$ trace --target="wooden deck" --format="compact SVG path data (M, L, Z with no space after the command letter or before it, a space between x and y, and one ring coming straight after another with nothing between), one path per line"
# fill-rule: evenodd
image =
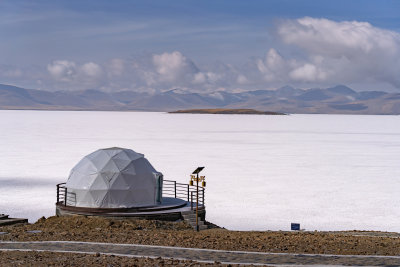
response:
M13 225L13 224L22 223L28 223L28 219L20 218L9 218L9 215L1 214L0 215L0 226Z

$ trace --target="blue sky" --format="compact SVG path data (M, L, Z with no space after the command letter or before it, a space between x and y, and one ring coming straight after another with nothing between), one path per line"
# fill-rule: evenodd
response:
M3 40L0 44L0 82L47 90L99 88L105 90L147 90L158 91L177 87L189 90L229 90L274 88L288 84L301 87L326 86L343 83L362 89L397 90L400 86L400 81L396 79L400 65L393 57L399 55L400 1L281 1L179 1L0 1L0 33ZM294 40L288 37L286 30L294 27L296 32L316 29L317 34L310 39L337 54L328 53L306 42L303 35L298 35ZM388 65L395 70L380 73L364 82L362 76L376 71L372 68L358 69L356 64L369 64ZM348 38L342 34L337 41L325 39L340 32L346 32L351 38L358 34L358 48L351 43L343 46ZM348 73L339 73L344 68L355 69L354 74L351 78ZM385 50L392 51L377 62L378 54ZM388 43L380 44L376 37L382 39L391 38ZM352 56L357 49L365 52L357 56ZM372 47L364 47L361 42L370 43Z

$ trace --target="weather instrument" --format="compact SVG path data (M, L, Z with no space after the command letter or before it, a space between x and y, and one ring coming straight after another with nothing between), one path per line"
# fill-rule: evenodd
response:
M194 182L196 182L196 230L199 231L198 217L198 213L199 191L199 182L202 182L202 187L206 187L205 176L200 176L199 178L199 173L205 168L203 167L199 167L189 176L191 177L190 181L190 185L193 186Z

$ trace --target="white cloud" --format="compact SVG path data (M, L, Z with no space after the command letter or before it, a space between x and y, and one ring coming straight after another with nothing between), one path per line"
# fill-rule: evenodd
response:
M399 35L398 33L374 27L370 24L366 22L349 21L337 22L331 20L306 17L300 19L288 21L279 26L278 32L285 43L293 44L313 53L317 53L323 55L352 57L356 51L355 55L364 54L370 54L377 50L390 54L394 54L398 53L399 47Z
M72 61L64 60L57 60L47 65L47 70L50 75L52 81L48 81L47 85L48 84L54 88L63 89L85 89L94 87L98 87L102 84L104 79L103 74L103 70L101 66L93 62L89 62L79 65ZM42 84L44 79L41 79Z
M274 53L268 52L266 60L258 63L259 71L270 81L283 79L279 74L285 73L281 70L285 69L288 76L283 78L289 83L293 81L297 82L342 83L358 83L362 82L387 83L400 89L400 33L375 27L366 22L348 21L336 22L331 20L306 17L301 19L284 21L276 30L282 41L289 45L301 49L303 56L284 60Z
M55 80L64 82L68 82L79 81L80 79L84 79L88 80L92 79L96 79L101 76L102 72L102 68L97 64L92 62L85 63L79 67L74 61L62 60L57 60L47 65L47 69L50 74Z
M195 84L206 84L206 83L210 84L214 84L218 82L222 77L222 76L223 75L212 72L199 72L194 75L193 82Z
M196 84L201 84L206 82L207 80L207 78L205 74L201 72L199 72L194 75L193 83Z
M217 83L218 81L219 80L223 77L221 76L223 75L212 72L207 72L206 75L208 82L213 83Z
M83 74L90 77L97 77L101 75L102 74L102 70L100 66L92 62L90 62L82 65L81 68L80 68Z
M175 52L169 53L157 54L153 55L153 62L156 71L159 75L160 82L161 81L174 83L172 82L180 82L188 75L195 75L198 71L197 67L195 66L193 62L184 56L178 51L173 51Z
M305 17L299 19L282 21L277 27L277 36L283 45L268 48L264 58L252 59L238 66L217 62L197 67L193 60L178 51L150 54L142 54L129 59L115 58L103 63L93 61L78 63L71 60L55 60L44 67L24 68L5 66L0 68L0 78L8 82L13 80L26 83L40 80L42 88L61 89L74 89L101 88L105 90L140 90L161 91L178 88L195 91L208 91L223 90L238 91L247 89L279 87L288 84L301 87L322 86L337 84L367 84L370 90L374 84L377 89L388 89L380 85L392 85L388 88L400 88L400 33L375 27L366 22L348 21L338 22L326 19Z
M313 64L307 63L293 70L289 73L289 77L295 81L303 81L307 82L324 81L327 77L326 73L317 68L318 67Z
M268 81L280 80L282 76L284 76L286 72L287 64L283 58L275 49L271 48L267 53L264 61L262 60L258 60L257 63L257 67L259 71L263 74L265 80Z
M112 59L108 67L109 67L109 74L112 76L121 76L123 73L125 69L125 64L124 60L117 58L113 58L115 59Z
M65 60L57 60L52 62L52 63L47 65L47 69L50 74L54 79L66 82L71 81L76 73L76 65L74 62Z
M237 83L240 84L247 84L249 82L246 76L245 76L241 74L239 74L237 78Z

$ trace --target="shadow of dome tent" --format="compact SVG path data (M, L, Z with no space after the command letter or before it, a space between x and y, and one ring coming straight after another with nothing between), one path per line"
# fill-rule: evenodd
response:
M157 171L143 155L130 149L114 147L112 148L100 149L86 156L73 167L66 183L57 184L57 195L56 212L57 216L72 215L94 215L107 217L155 219L162 220L175 220L192 218L194 203L196 199L192 196L196 192L193 187L187 184L181 184L174 181L164 180L162 173ZM199 218L203 221L205 220L204 187L199 194ZM163 196L163 191L167 196Z

